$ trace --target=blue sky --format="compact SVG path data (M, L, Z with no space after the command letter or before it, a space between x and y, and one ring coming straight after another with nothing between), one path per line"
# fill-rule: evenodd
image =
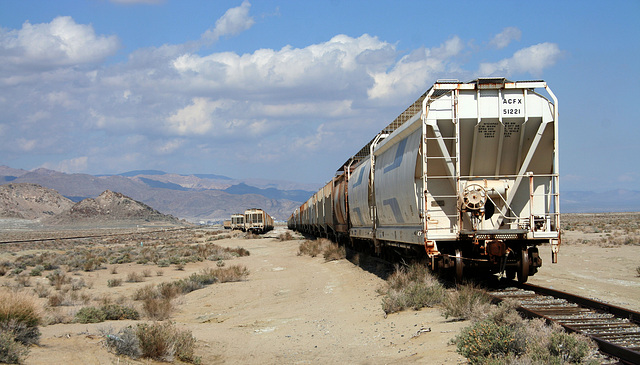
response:
M238 178L262 178L321 184L330 178L337 168L433 84L437 78L469 80L482 76L505 76L511 80L545 79L559 99L561 189L566 190L640 189L640 119L636 110L640 94L640 1L337 1L187 1L157 0L18 1L0 0L0 164L28 170L43 167L71 173L109 174L139 169L156 169L178 173L213 173Z

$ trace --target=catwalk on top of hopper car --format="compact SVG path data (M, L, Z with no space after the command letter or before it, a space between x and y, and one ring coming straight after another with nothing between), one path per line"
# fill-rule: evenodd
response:
M499 273L523 282L543 264L537 246L550 243L552 262L556 262L559 243L558 103L556 97L544 81L510 81L503 78L480 78L466 83L455 80L438 81L414 103L338 169L336 176L306 202L294 211L288 221L289 228L314 235L327 237L353 246L373 248L377 254L392 250L406 256L423 258L432 269L452 271L458 279L468 272ZM538 91L546 91L547 98Z
M238 229L243 231L247 231L258 234L266 233L274 228L274 223L272 217L263 210L255 208L245 210L244 214L240 213L234 214L231 215L230 229Z

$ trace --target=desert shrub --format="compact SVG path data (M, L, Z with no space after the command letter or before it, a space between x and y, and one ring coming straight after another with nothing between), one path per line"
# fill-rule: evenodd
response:
M29 349L24 345L14 340L14 335L10 332L0 331L0 363L13 364L17 364L21 363L24 358L28 355Z
M79 290L87 286L83 278L78 278L80 279L72 279L71 284L71 288L74 292L75 291Z
M62 270L57 269L53 271L53 272L46 276L46 277L50 282L53 287L57 290L61 289L62 285L69 283L71 279L68 277L66 275Z
M160 267L166 267L170 266L171 262L167 259L162 259L158 261L157 264Z
M148 297L143 300L143 310L147 317L151 319L160 321L169 319L174 310L174 306L170 299L166 298L162 298Z
M278 240L282 242L282 241L286 241L293 240L294 238L292 234L288 231L285 231L287 232L281 234L278 236Z
M244 280L249 274L249 270L245 266L237 265L233 265L226 268L209 269L209 275L217 277L217 278L220 283L231 282L235 282Z
M150 277L151 275L151 270L149 269L144 269L142 273L143 276L146 277Z
M457 286L457 290L450 292L445 295L442 303L443 307L443 314L445 318L451 317L455 319L464 320L475 318L478 319L486 315L490 310L491 306L490 302L491 300L489 296L483 291L471 284Z
M323 251L323 256L326 261L331 261L338 260L346 258L346 251L345 247L334 243L330 243L325 245Z
M44 298L48 297L50 292L49 289L42 284L41 283L37 283L33 290L37 295L40 298Z
M102 330L102 333L105 338L105 343L108 350L113 352L117 355L121 355L128 356L134 359L140 358L141 352L139 340L135 330L130 326L121 329L114 335L110 329Z
M34 344L38 343L40 332L38 326L41 322L41 316L34 298L22 292L3 292L0 292L0 332L5 333L11 333L15 341L25 345Z
M107 284L108 287L114 287L121 286L122 284L122 279L114 278L116 279L108 279Z
M385 296L382 301L383 310L387 313L391 313L396 312L410 308L417 310L424 307L432 306L439 303L443 300L445 293L445 289L431 273L426 266L418 264L412 264L408 268L402 267L396 267L396 271L389 276L386 287L378 291Z
M26 272L23 272L21 273L15 277L15 280L18 286L21 287L27 287L31 286L30 277L31 276L28 276Z
M174 283L160 283L157 287L153 296L168 299L172 299L178 296L181 292L180 287Z
M639 265L636 269L637 275L639 278L640 276L640 267Z
M323 250L322 244L323 240L306 240L300 244L299 248L298 255L308 255L314 257L318 256Z
M593 344L583 336L575 333L570 334L563 331L554 331L551 335L548 348L549 352L553 357L561 359L568 363L582 363L593 351Z
M94 307L83 307L75 314L74 321L78 323L97 323L102 322L106 319L106 315L101 309Z
M195 340L190 331L179 331L170 321L165 323L143 324L138 324L136 331L141 351L141 356L161 361L173 361L174 357L186 362L192 362L196 359L194 358Z
M10 271L13 265L11 262L7 261L2 261L4 262L0 262L0 276L4 276L6 273Z
M516 303L504 302L497 306L493 306L490 312L484 319L474 322L470 326L463 328L455 340L457 352L464 356L473 364L511 364L515 363L532 364L559 364L598 363L592 357L596 348L591 340L582 335L576 334L568 334L558 325L547 325L542 319L527 320L522 318L514 309Z
M500 325L490 320L485 320L480 322L476 322L471 326L464 328L456 338L457 352L468 359L473 364L479 364L484 363L489 359L499 357L503 357L509 354L515 354L517 355L525 351L518 345L511 327L504 325Z
M105 320L123 320L127 319L136 320L140 318L139 312L134 308L130 306L114 304L103 305L100 309L105 315Z
M44 266L42 265L37 265L31 270L30 275L33 276L41 276L43 271L45 270Z
M140 282L144 281L144 279L142 275L136 272L130 272L127 276L127 282Z
M50 307L55 307L63 305L65 302L65 297L63 294L54 292L48 296L47 300Z

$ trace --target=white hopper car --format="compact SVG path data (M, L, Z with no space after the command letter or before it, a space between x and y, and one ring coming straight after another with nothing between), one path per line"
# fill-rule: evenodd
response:
M293 213L289 220L289 228L328 237L355 245L368 245L380 253L389 248L394 248L406 255L423 255L433 270L451 269L459 279L465 271L500 273L523 282L542 265L537 246L548 243L552 251L552 261L556 262L559 242L558 101L544 81L510 81L503 78L482 78L469 82L439 81L340 168L335 178Z

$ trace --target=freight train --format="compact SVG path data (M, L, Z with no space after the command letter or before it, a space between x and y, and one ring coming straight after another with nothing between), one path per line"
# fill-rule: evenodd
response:
M245 210L244 214L240 213L234 214L231 217L230 228L260 234L268 232L274 228L274 223L272 217L263 210L255 208Z
M447 80L437 82L357 153L346 161L328 183L292 213L287 227L301 232L326 237L360 248L368 248L380 255L391 252L426 261L432 270L452 272L458 280L471 271L498 274L524 282L543 264L537 246L550 244L552 261L556 263L560 240L558 141L558 100L544 81L510 81L504 78L479 78L470 82Z

